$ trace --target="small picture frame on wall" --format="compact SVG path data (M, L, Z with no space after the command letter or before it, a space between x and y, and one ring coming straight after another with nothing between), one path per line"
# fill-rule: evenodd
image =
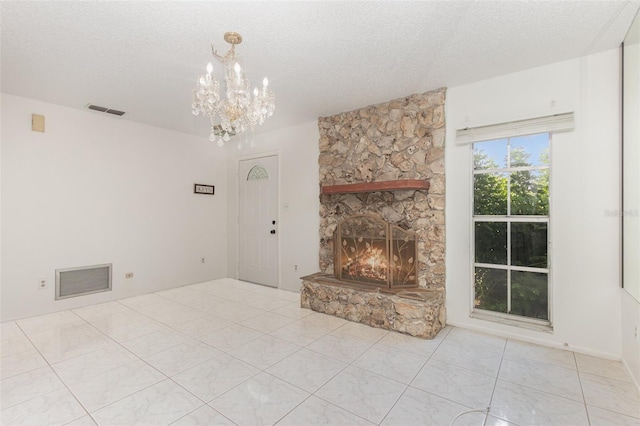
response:
M212 185L196 184L194 184L194 193L197 194L201 194L214 195L215 189L216 188Z

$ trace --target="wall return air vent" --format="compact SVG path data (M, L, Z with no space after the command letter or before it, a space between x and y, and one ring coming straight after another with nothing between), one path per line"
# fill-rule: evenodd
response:
M56 269L56 291L55 300L112 290L112 264L101 264L97 265L60 269Z
M85 107L90 110L118 116L123 116L126 112L104 107L91 104L87 104Z

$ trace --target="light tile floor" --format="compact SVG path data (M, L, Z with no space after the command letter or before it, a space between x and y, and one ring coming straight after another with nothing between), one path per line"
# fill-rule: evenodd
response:
M6 425L268 425L449 425L456 416L468 410L490 408L487 425L640 425L640 395L620 363L447 326L434 340L424 340L361 325L299 308L299 295L230 279L221 279L133 298L1 324L1 424ZM486 414L474 410L455 419L454 425L482 425Z

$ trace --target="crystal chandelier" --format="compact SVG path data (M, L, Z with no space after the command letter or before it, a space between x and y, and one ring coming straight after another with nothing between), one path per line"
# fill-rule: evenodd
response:
M251 93L250 84L245 76L241 61L235 52L235 46L243 41L239 33L232 32L226 32L223 39L232 46L224 56L219 55L212 46L212 55L222 63L224 70L224 79L226 86L226 97L220 98L220 84L212 74L213 68L212 63L208 63L205 74L201 75L193 92L192 105L194 116L201 114L210 120L211 126L211 133L208 139L213 142L217 139L217 144L222 147L233 136L242 134L249 130L254 131L256 124L262 125L267 118L273 115L275 108L275 95L268 87L268 79L264 76L262 88L255 87ZM238 142L239 149L243 146Z

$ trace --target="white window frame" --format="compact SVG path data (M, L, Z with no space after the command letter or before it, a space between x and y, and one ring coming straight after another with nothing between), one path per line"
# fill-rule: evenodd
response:
M508 147L510 144L510 140L522 134L517 134L509 136L502 135L479 141L468 143L471 152L470 159L471 180L470 203L470 215L471 219L470 232L471 241L470 248L471 270L470 279L470 317L543 331L553 331L553 286L551 269L552 253L552 181L552 145L553 133L549 131L542 131L535 134L547 133L549 144L549 166L508 167L504 168L475 170L474 153L474 144L493 141L499 139L508 139ZM496 173L511 173L521 171L534 171L536 170L549 170L549 210L547 216L520 215L514 216L510 215L511 203L510 179L508 179L507 204L507 215L474 215L475 199L475 190L474 179L477 174ZM547 298L548 320L527 317L508 313L511 309L511 271L517 271L541 273L547 273ZM516 266L511 265L511 228L510 224L515 222L526 223L547 223L547 268L536 268ZM498 312L475 308L475 267L482 267L496 269L507 270L507 313ZM507 265L476 263L475 258L475 226L476 222L498 222L507 224ZM511 164L510 158L511 150L507 148L507 165Z

